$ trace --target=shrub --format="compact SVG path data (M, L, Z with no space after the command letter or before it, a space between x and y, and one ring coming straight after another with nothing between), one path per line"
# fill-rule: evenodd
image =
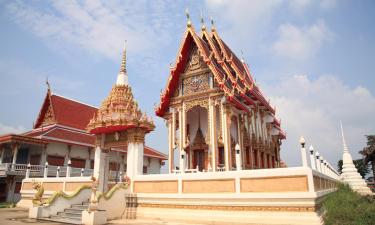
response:
M362 196L355 192L351 190L349 186L344 184L340 184L337 191L328 195L323 204L324 216L323 214L324 225L366 225L375 224L375 201L374 197L370 196Z

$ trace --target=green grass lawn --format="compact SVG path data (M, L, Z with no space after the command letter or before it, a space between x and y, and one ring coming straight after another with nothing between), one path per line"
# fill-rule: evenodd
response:
M352 191L348 185L340 184L337 191L329 195L323 204L324 216L323 214L324 224L327 225L375 225L375 198L367 196L362 196L357 193Z

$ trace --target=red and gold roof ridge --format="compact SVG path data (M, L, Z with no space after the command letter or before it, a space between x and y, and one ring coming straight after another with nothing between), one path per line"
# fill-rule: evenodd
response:
M168 110L170 99L173 95L174 90L177 88L179 74L183 72L183 68L188 59L188 47L194 42L198 49L198 52L204 61L211 70L215 79L220 87L228 98L237 108L248 111L247 105L255 105L257 101L259 106L262 106L277 120L275 116L275 110L266 99L255 82L246 63L238 58L220 37L213 25L210 34L202 25L202 32L199 37L196 33L193 26L189 20L182 40L180 44L175 64L170 69L169 79L168 80L165 88L160 97L161 99L160 103L155 109L156 115L162 117ZM225 76L229 78L224 80Z
M98 110L87 126L87 130L91 133L95 134L121 131L132 128L140 128L144 129L148 132L152 131L155 127L153 120L139 109L138 104L133 95L131 87L128 85L126 69L126 49L124 48L121 66L115 85L112 88L109 95L105 98Z

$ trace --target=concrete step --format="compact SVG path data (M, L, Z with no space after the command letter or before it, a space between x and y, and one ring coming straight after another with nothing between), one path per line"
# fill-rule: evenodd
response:
M77 216L65 215L54 215L56 216L52 216L49 218L58 219L66 219L77 220L81 221L81 216Z
M81 213L73 212L59 212L58 211L57 216L64 217L80 218L82 217L82 211Z
M77 205L73 205L72 204L71 209L81 210L85 210L88 209L88 205L81 205L75 204Z
M68 208L64 210L64 212L69 213L78 213L82 214L82 213L84 209L78 209L72 208Z

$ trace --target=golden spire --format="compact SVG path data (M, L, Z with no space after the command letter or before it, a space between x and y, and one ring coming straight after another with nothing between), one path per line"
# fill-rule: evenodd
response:
M206 25L205 27L204 20L203 13L201 10L201 27L202 31L205 31L206 29Z
M211 31L215 31L217 29L215 27L213 18L211 16Z
M126 39L125 41L123 51L122 59L119 73L117 78L116 85L128 85L128 79L126 67Z
M121 72L126 73L126 41L125 39L123 50L122 60L120 68L120 74Z
M187 19L187 27L191 27L192 24L191 23L189 12L188 8L186 8L185 12Z

